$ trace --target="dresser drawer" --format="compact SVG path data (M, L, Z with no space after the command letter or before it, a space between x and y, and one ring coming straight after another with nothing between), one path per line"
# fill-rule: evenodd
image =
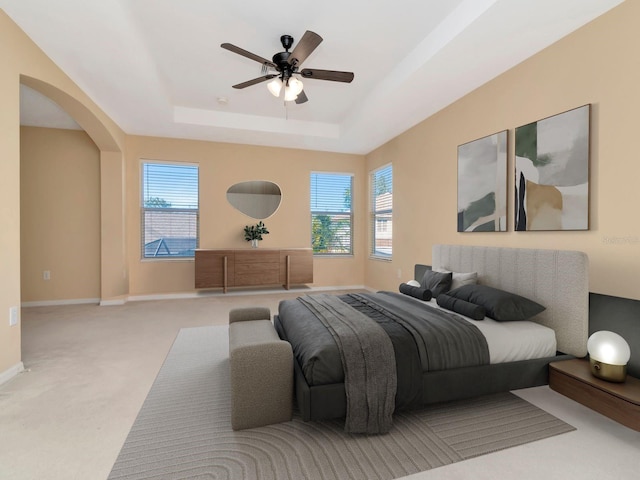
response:
M273 262L267 263L263 262L261 263L256 263L240 264L236 263L235 270L235 285L261 285L276 284L280 283L280 267L278 262Z

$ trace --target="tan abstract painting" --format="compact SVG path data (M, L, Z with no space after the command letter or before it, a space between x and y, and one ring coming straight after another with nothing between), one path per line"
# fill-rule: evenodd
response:
M589 161L590 105L586 105L515 129L515 231L552 230L589 230Z

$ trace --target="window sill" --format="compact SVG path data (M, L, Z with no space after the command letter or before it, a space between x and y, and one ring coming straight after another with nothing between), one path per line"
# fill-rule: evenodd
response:
M162 258L144 258L140 259L140 263L146 263L167 262L171 263L174 262L189 262L191 263L195 261L195 257L173 257L175 258L167 257Z
M369 260L374 260L379 261L390 262L392 261L392 257L390 256L384 256L374 255L370 255L369 258Z

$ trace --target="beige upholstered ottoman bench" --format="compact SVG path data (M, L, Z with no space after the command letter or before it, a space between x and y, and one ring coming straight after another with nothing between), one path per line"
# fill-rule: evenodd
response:
M270 309L261 307L233 309L229 314L229 351L232 399L231 410L231 423L234 431L288 421L292 418L293 386L293 357L291 345L279 338L270 319Z

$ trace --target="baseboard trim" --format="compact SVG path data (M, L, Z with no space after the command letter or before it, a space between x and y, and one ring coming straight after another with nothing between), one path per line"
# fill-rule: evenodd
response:
M211 297L220 297L222 298L235 296L262 295L284 293L307 293L324 291L345 290L356 290L361 289L372 291L371 288L361 285L351 285L347 286L333 286L311 287L293 287L288 290L283 290L282 288L264 289L240 289L228 291L227 293L217 290L209 290L192 292L159 294L139 295L130 295L127 301L141 301L198 298Z
M280 287L268 288L239 288L224 293L220 290L208 290L178 293L155 294L122 296L114 298L103 300L96 298L61 300L50 300L26 302L22 302L21 306L25 308L32 307L58 306L84 304L98 304L101 306L116 306L123 305L130 301L148 301L157 300L188 299L208 297L225 297L255 295L261 295L283 293L307 293L327 291L346 290L361 290L376 291L373 289L363 285L346 285L342 286L312 286L314 287L303 286L293 287L288 290L284 290Z
M35 301L27 302L22 302L20 307L32 307L55 306L67 305L86 304L100 304L100 298L85 298L83 299L54 300Z
M115 306L124 305L130 299L127 297L118 297L118 298L107 300L100 300L99 303L100 306Z
M24 366L22 362L19 363L0 373L0 385L4 384L23 371L24 371Z

